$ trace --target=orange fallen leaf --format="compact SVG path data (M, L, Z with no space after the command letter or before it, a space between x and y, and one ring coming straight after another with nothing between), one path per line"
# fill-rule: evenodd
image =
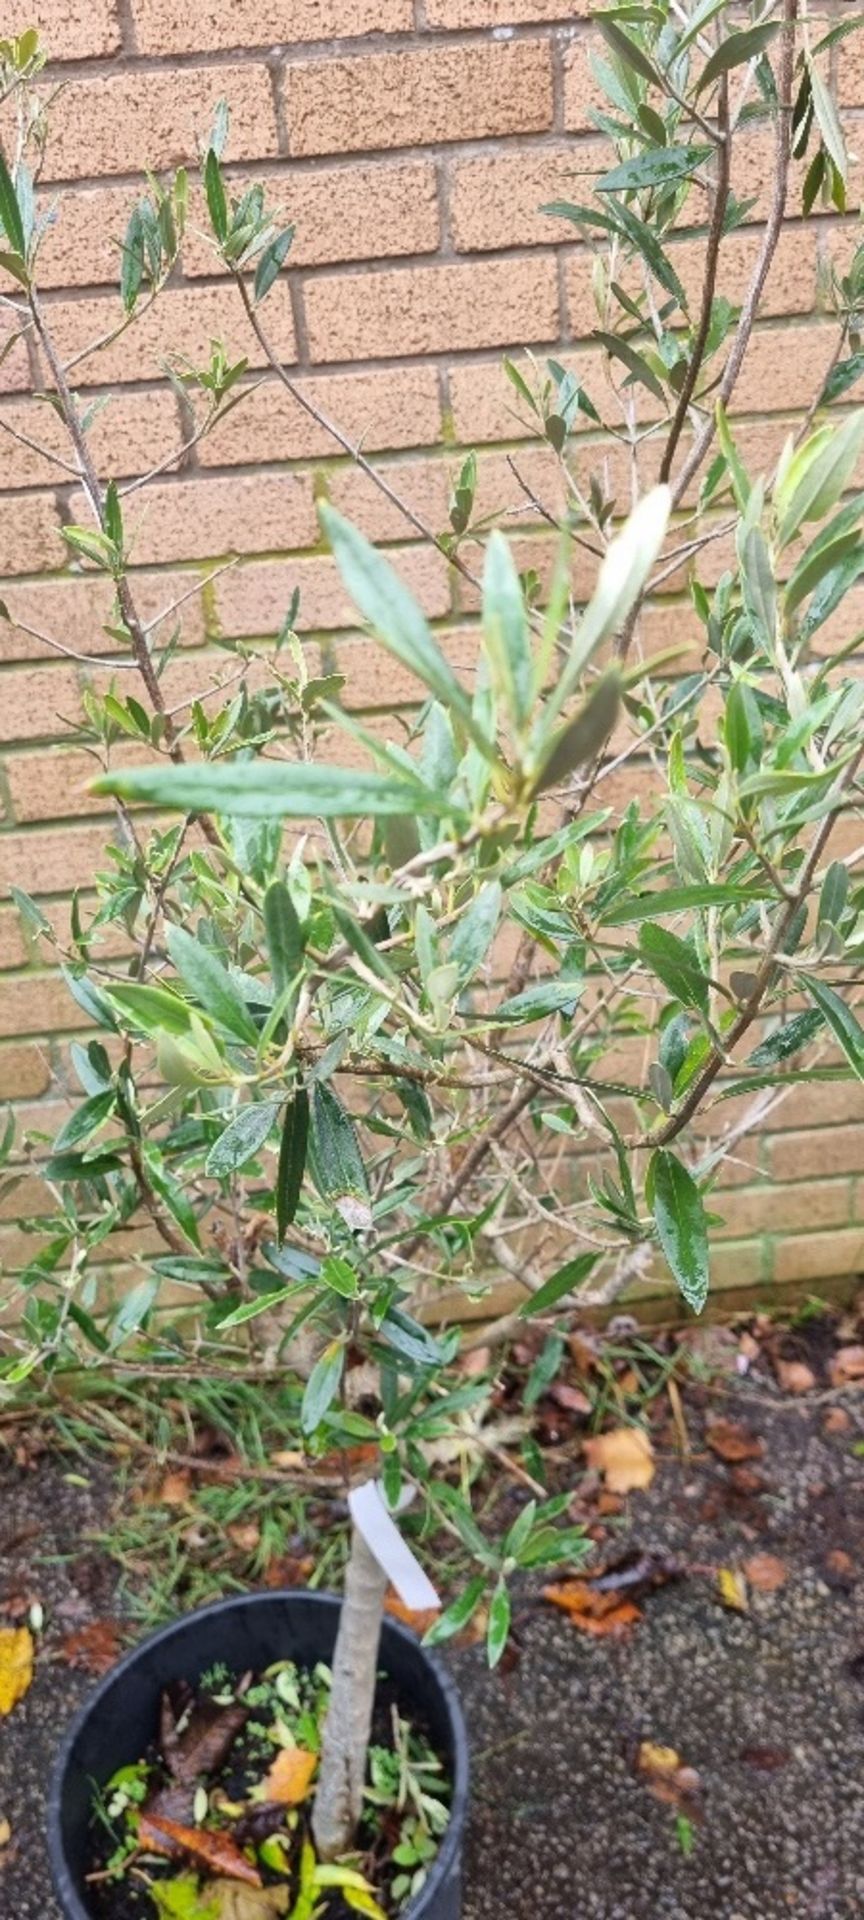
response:
M617 1594L598 1592L584 1581L573 1579L545 1587L542 1591L544 1599L566 1612L574 1628L597 1637L617 1637L627 1632L642 1617L641 1610L630 1600L620 1598Z
M676 1773L681 1765L680 1756L674 1748L659 1745L647 1740L640 1743L637 1753L637 1767L641 1772L651 1775L669 1776Z
M742 1574L735 1569L723 1567L718 1570L717 1583L719 1597L724 1607L737 1612L747 1612L749 1608L746 1583Z
M8 1715L28 1691L33 1678L34 1644L32 1635L28 1627L13 1628L0 1626L0 1716Z
M720 1418L710 1421L706 1429L706 1438L709 1448L728 1464L762 1457L764 1451L763 1442L738 1423L730 1420Z
M839 1407L828 1410L823 1423L823 1432L828 1433L840 1433L849 1431L852 1423L850 1416L844 1408Z
M170 1505L184 1505L189 1498L191 1491L191 1476L187 1470L170 1472L166 1475L160 1486L158 1497L160 1503Z
M5 1816L0 1816L0 1851L8 1846L11 1840L12 1834L11 1824Z
M78 1629L65 1638L59 1649L61 1657L73 1668L99 1676L106 1674L119 1658L122 1640L122 1624L114 1619L105 1619L92 1622Z
M589 1465L602 1472L608 1490L613 1493L626 1493L632 1490L647 1488L653 1479L655 1470L653 1448L649 1436L639 1427L621 1427L586 1440L584 1446Z
M829 1368L832 1385L837 1387L864 1381L864 1345L850 1345L839 1349L834 1356Z
M213 1873L244 1882L250 1886L261 1887L263 1883L259 1873L228 1834L182 1825L163 1815L148 1814L145 1809L141 1815L139 1825L139 1841L142 1848L175 1857L185 1853Z
M226 1531L233 1544L241 1551L251 1553L255 1551L259 1545L261 1538L260 1529L255 1522L233 1524L227 1527Z
M744 1572L749 1583L758 1591L765 1593L774 1592L786 1583L788 1576L788 1567L781 1559L769 1553L761 1553L754 1556L744 1564Z
M779 1384L782 1390L796 1395L806 1393L814 1389L816 1385L816 1378L811 1368L804 1362L779 1358L775 1362L775 1370Z
M262 1785L262 1797L265 1801L287 1806L296 1806L303 1802L307 1796L318 1764L318 1755L298 1747L280 1749Z
M441 1608L413 1610L405 1606L397 1594L391 1591L387 1595L384 1602L385 1612L390 1616L408 1627L421 1638L440 1618Z

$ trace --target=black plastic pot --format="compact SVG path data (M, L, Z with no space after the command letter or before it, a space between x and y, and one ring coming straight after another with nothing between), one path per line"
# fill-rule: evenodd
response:
M181 1618L141 1642L100 1684L74 1722L64 1742L51 1785L48 1814L50 1862L63 1920L93 1920L85 1885L93 1784L104 1785L117 1769L138 1759L157 1734L161 1692L173 1680L195 1681L218 1660L236 1671L260 1671L280 1659L290 1658L307 1667L333 1656L340 1602L336 1596L287 1591L233 1597ZM449 1769L453 1788L450 1821L426 1884L405 1912L402 1920L461 1920L461 1858L468 1799L468 1753L466 1732L457 1691L445 1671L400 1624L387 1620L383 1627L380 1664L396 1687L403 1712L420 1716Z

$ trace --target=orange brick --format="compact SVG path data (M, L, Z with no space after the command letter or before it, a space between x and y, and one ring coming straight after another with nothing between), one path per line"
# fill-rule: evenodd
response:
M114 0L89 0L83 5L77 0L39 0L39 4L31 4L31 0L5 0L3 18L3 35L18 35L35 26L39 29L43 47L50 61L64 61L109 54L119 49L120 38Z
M812 1181L816 1176L864 1171L864 1135L859 1127L829 1126L820 1131L792 1132L771 1140L769 1147L769 1167L775 1178Z
M74 372L77 384L115 384L126 380L159 377L165 358L178 356L198 367L209 364L211 341L221 339L231 360L247 357L250 365L263 365L264 357L233 290L219 286L167 290L136 322L131 332L98 351L88 352L90 345L104 337L117 320L117 302L112 294L51 303L48 316L53 337L65 361L82 354ZM268 330L281 357L290 362L294 358L295 348L289 286L284 279L272 290L268 300Z
M840 104L859 108L864 98L864 47L860 33L854 33L840 43L837 61L838 76L837 81L837 96Z
M375 483L360 469L346 463L321 472L320 486L337 510L361 528L371 541L403 540L411 534L406 518ZM376 462L376 467L405 504L434 532L441 532L446 525L449 494L460 463L457 459L446 463L441 458Z
M774 1274L778 1282L802 1281L806 1282L851 1276L860 1270L864 1261L864 1228L850 1228L845 1230L801 1235L780 1241L774 1249Z
M58 181L168 167L196 162L200 143L206 141L218 101L227 97L231 106L231 152L234 160L267 157L277 152L275 115L269 77L264 65L251 64L177 69L170 67L105 74L70 81L52 105L44 178Z
M59 515L53 495L36 493L29 496L0 496L0 576L37 572L64 565L68 556L66 547L59 534Z
M567 4L567 0L426 0L426 20L429 27L449 29L476 29L517 24L529 24L560 21L568 24L574 17L589 12L588 0L574 0L574 4Z
M573 41L564 56L564 113L566 129L571 132L582 132L596 127L591 113L608 109L608 103L591 70L591 56L603 56L603 43L597 33L583 36ZM607 148L601 164L610 165ZM565 193L565 197L575 197Z
M800 228L781 235L767 280L760 309L763 317L812 311L816 290L816 235L812 229ZM751 281L764 236L758 228L733 232L722 244L718 268L718 292L738 306L742 303ZM567 283L571 330L576 335L588 336L599 323L591 285L592 255L587 249L578 249L567 263ZM698 314L702 291L705 251L704 239L673 242L668 249L669 259L680 276L692 315ZM626 291L635 292L641 281L636 265L621 277ZM619 311L612 301L613 316Z
M0 623L0 660L50 657L52 650L14 624L16 620L58 639L77 653L92 655L124 654L119 642L103 630L112 613L113 593L110 583L91 573L27 585L11 585L4 594L11 623ZM193 573L136 574L132 589L139 615L148 625L195 584L198 576ZM200 596L192 595L178 612L185 644L199 644L204 634L204 615ZM176 617L166 612L166 626L154 625L155 637L167 638L167 623Z
M106 866L105 846L107 837L104 823L92 826L78 826L0 834L0 895L5 894L12 884L34 894L66 893L80 886L92 886L94 873Z
M32 1044L0 1045L0 1095L4 1098L35 1097L47 1090L51 1077L50 1062L45 1048Z
M290 151L292 155L370 150L544 130L552 125L552 87L550 48L544 41L525 40L508 44L462 45L292 63L286 67L284 81Z
M342 673L347 681L339 697L348 709L359 711L376 708L391 709L418 705L424 698L423 686L416 676L391 658L383 647L364 637L339 634L322 644L322 664L327 670ZM466 627L437 631L436 638L450 663L471 689L479 651L479 629Z
M22 928L21 920L18 910L14 907L0 909L0 968L7 969L24 966L27 962L29 955Z
M334 278L327 276L306 283L304 296L312 359L322 361L385 357L507 344L515 337L525 341L554 340L558 333L557 272L553 258L528 255L500 261L413 268Z
M220 630L227 637L265 635L277 632L296 588L300 591L298 625L301 630L357 628L357 613L329 555L288 562L249 563L223 576L215 585ZM430 616L441 616L449 610L450 594L447 566L438 553L422 548L405 550L396 561L397 571Z
M573 148L563 145L497 150L493 147L481 155L453 161L450 184L451 228L455 247L462 252L568 242L578 231L560 217L544 216L538 209L552 200L578 197L578 184L571 179L574 162ZM580 147L580 162L590 166L594 150Z
M805 324L790 331L769 327L758 330L752 336L733 398L732 410L736 412L768 412L805 407L821 386L836 340L836 325Z
M82 1025L82 1014L63 980L56 974L31 972L5 980L0 998L0 1037L13 1038L24 1035L76 1029ZM14 1211L17 1215L26 1209L17 1193Z
M723 1226L712 1229L712 1234L724 1239L800 1230L804 1232L848 1223L851 1216L852 1187L849 1179L817 1181L789 1187L779 1186L766 1178L759 1186L730 1192L717 1200L716 1211L723 1215Z
M105 477L123 477L145 471L167 459L182 442L176 402L169 390L112 395L109 403L98 412L87 435L94 462ZM57 456L71 465L68 435L53 409L26 401L11 401L3 407L3 417L15 432L25 434L45 451L41 453L2 434L4 486L19 488L69 485L70 473L56 463Z
M46 751L25 752L11 756L6 763L6 778L14 819L19 825L97 815L114 816L113 803L108 797L90 795L86 789L99 768L92 755L82 750L67 750L57 747ZM152 752L144 746L138 750L132 741L124 739L115 752L114 759L124 765L154 760Z
M198 52L357 37L373 34L409 31L413 25L412 0L293 0L289 8L280 0L209 0L205 15L178 0L133 0L133 15L139 52L157 54Z
M175 482L153 483L133 497L127 508L126 530L131 558L136 564L159 564L192 559L216 559L234 553L262 553L314 545L320 537L310 476L287 471L230 477L180 478ZM77 520L89 519L85 498L77 494L71 502L71 515Z
M432 366L418 366L379 373L347 374L298 380L298 389L366 451L435 445L440 437L441 421L437 372ZM198 455L203 466L256 464L263 460L307 459L339 452L334 437L314 421L276 380L265 382L226 417L202 443Z
M78 677L74 668L62 662L51 668L27 668L4 672L0 677L0 740L19 742L26 740L55 738L67 731L68 723L77 723L82 717L81 698Z

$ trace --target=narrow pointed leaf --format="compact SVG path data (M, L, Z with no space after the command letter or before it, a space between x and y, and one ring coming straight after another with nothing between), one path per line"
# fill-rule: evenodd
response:
M246 1164L256 1156L272 1131L280 1107L277 1101L244 1105L237 1113L210 1149L205 1165L205 1173L212 1178L225 1178Z
M446 799L435 795L418 780L399 780L358 769L349 771L325 765L258 760L251 763L189 764L182 766L119 769L98 777L91 785L91 791L184 812L209 811L242 818L355 818L405 814L441 813L447 810Z
M700 1312L705 1304L710 1284L708 1226L701 1193L692 1175L675 1154L665 1148L656 1152L652 1161L653 1212L659 1240L682 1295L694 1312Z
M276 1197L277 1238L281 1247L287 1229L295 1217L300 1196L307 1155L309 1120L309 1099L305 1088L299 1087L293 1099L287 1103L283 1124L277 1174Z

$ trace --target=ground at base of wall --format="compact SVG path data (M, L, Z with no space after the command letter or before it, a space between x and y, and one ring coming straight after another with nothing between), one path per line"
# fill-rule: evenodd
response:
M573 1453L573 1485L595 1548L585 1581L607 1581L607 1599L594 1604L595 1631L577 1630L570 1614L542 1599L543 1575L517 1593L513 1652L491 1677L477 1645L451 1656L465 1701L473 1755L473 1809L463 1920L741 1920L850 1920L864 1909L864 1474L857 1450L864 1437L864 1386L821 1386L816 1340L810 1355L817 1378L809 1391L782 1390L757 1359L747 1378L714 1364L707 1382L686 1385L678 1401L678 1447L655 1421L652 1484L616 1499L596 1487ZM0 1903L1 1920L59 1920L47 1873L42 1825L45 1783L63 1726L93 1682L70 1658L100 1655L100 1634L118 1613L117 1566L91 1537L112 1525L118 1489L103 1461L30 1446L27 1431L7 1430L0 1462L0 1620L22 1620L36 1599L46 1616L33 1685L1 1726L0 1788ZM502 1496L518 1504L525 1494L517 1479ZM806 1367L806 1327L797 1365Z

